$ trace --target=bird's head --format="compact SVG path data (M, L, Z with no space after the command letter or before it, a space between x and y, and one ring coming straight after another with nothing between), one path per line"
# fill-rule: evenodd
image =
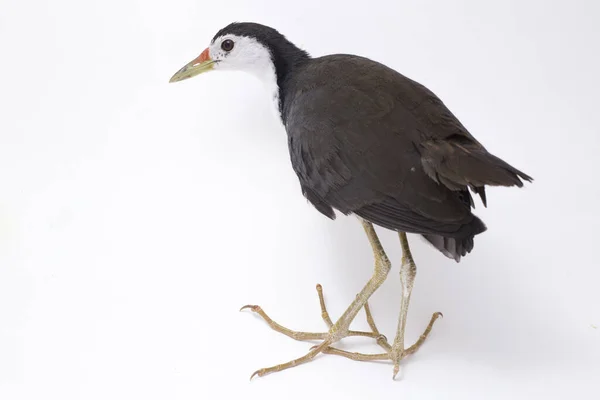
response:
M169 82L178 82L212 70L229 70L249 72L263 80L271 80L272 75L278 80L298 62L309 58L308 54L294 45L275 29L260 24L247 22L245 23L233 23L225 27L216 33L209 45L199 56L184 66L171 78Z

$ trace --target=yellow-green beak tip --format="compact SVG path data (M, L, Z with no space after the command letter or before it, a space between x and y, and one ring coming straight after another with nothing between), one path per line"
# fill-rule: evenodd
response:
M193 77L202 73L207 72L213 69L214 61L210 60L200 63L196 63L192 62L183 67L170 78L169 83L178 82Z

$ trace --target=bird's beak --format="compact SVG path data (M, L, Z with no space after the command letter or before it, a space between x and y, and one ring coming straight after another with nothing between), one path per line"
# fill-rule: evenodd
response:
M210 58L209 53L209 49L207 48L195 59L187 64L174 74L171 78L169 82L171 83L181 81L195 76L200 74L204 72L210 71L215 63L215 61Z

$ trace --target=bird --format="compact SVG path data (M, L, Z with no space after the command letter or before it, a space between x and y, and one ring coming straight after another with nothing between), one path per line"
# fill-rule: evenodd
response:
M427 327L415 344L405 347L404 336L410 299L416 275L416 265L410 250L407 234L419 235L448 258L458 262L474 249L474 237L488 230L482 220L473 214L476 196L487 207L486 186L522 187L533 178L491 153L472 135L436 94L423 85L380 62L355 54L332 54L314 57L293 43L276 29L256 22L233 22L219 30L199 56L179 69L169 82L179 82L209 71L242 71L250 73L262 82L287 136L291 165L298 179L302 195L324 216L334 220L338 214L356 217L364 229L374 255L373 275L346 310L334 323L327 312L321 286L317 285L323 320L329 328L326 332L297 332L275 323L258 304L243 306L261 316L272 329L298 340L320 340L302 357L254 372L251 377L277 372L312 361L320 353L337 355L359 361L384 360L393 362L393 378L398 374L402 360L420 348L441 313L434 313ZM397 232L402 250L400 277L402 289L397 331L392 345L378 330L369 308L368 300L387 278L392 265L375 231L375 226ZM384 352L371 354L349 352L335 347L340 340L350 336L374 337ZM364 307L371 331L352 331L349 325Z

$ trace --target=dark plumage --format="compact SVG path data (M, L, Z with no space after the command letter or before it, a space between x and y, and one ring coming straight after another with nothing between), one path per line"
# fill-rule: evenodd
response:
M471 212L474 203L469 190L479 195L485 206L485 186L520 186L533 179L487 151L467 130L435 94L422 85L382 64L363 57L340 54L312 58L272 28L250 23L237 23L222 29L214 38L230 33L254 37L269 49L275 65L280 99L280 113L288 135L291 163L299 179L303 194L323 214L333 219L337 210L344 214L355 214L375 224L393 230L421 234L445 255L458 261L473 249L473 237L486 230L484 223Z

